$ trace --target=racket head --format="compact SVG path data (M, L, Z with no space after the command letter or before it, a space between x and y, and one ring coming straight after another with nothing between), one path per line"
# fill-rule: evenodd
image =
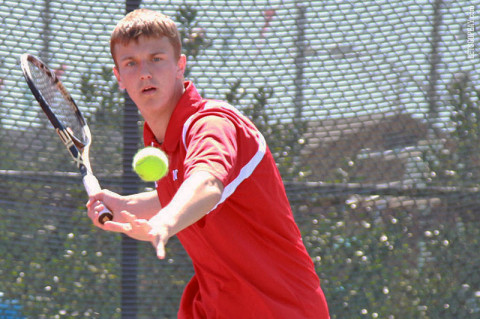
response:
M75 145L80 149L90 145L91 141L91 134L84 118L75 102L54 71L39 59L31 54L23 54L20 59L21 67L28 86L52 125L58 130L68 133Z
M35 56L28 54L23 54L20 59L22 71L28 85L33 94L75 161L82 175L85 188L90 196L101 189L97 179L92 175L89 159L89 149L91 141L91 134L89 128L78 107L73 99L56 74L48 66ZM102 224L113 219L113 214L106 206L99 214L98 221Z

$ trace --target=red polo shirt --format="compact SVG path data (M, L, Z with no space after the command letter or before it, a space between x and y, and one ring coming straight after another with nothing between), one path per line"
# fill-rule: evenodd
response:
M186 90L175 109L169 122L163 145L158 145L147 123L144 129L144 144L160 147L168 154L170 163L168 175L156 183L162 208L168 204L184 180L197 171L208 171L224 184L223 195L218 205L202 219L176 234L192 260L195 274L185 289L177 318L276 318L311 318L324 319L329 318L327 305L312 261L303 244L299 230L295 223L279 172L263 137L253 124L236 110L224 102L202 99L192 83L186 82Z

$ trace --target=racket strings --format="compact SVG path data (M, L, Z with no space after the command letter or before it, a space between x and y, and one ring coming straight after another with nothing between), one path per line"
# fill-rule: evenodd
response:
M30 62L29 64L32 80L44 99L49 105L52 111L60 122L65 126L71 135L80 142L85 145L88 143L88 138L85 134L83 128L84 125L76 113L76 108L68 97L68 93L64 93L65 88L57 81L53 77L50 70L43 70L36 65Z

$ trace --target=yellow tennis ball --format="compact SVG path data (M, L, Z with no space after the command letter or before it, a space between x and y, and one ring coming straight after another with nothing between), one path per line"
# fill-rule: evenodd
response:
M158 181L167 174L168 170L168 158L166 154L161 150L157 148L153 147L145 147L137 152L133 159L133 164L132 162L133 169L138 175L141 179L147 182Z

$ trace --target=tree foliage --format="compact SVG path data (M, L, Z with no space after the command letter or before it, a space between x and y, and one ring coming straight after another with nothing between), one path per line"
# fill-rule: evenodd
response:
M451 81L449 90L448 101L451 108L450 119L452 129L450 134L446 138L443 144L433 148L424 155L425 160L429 163L431 180L430 183L438 183L450 185L478 185L480 180L480 89L476 88L468 73L461 73L453 76Z

